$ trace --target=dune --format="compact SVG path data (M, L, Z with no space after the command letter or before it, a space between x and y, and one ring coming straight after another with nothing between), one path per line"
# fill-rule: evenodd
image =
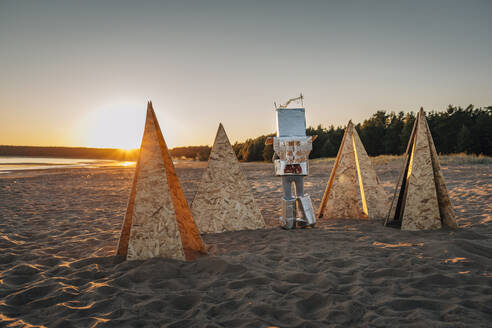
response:
M16 172L0 175L0 326L13 327L349 327L489 327L492 320L492 166L487 162L448 161L443 164L443 172L461 229L411 232L383 227L380 223L367 220L321 220L315 229L287 231L278 228L281 191L280 179L273 176L271 163L243 163L242 168L249 180L267 226L262 230L208 234L203 237L210 250L209 256L188 262L158 258L142 261L115 261L114 255L135 168L126 167L74 168ZM333 162L328 160L313 160L305 191L311 194L315 208L319 205ZM176 167L187 201L192 200L204 168L204 163L181 163ZM387 192L391 193L401 165L399 157L374 160L376 170Z

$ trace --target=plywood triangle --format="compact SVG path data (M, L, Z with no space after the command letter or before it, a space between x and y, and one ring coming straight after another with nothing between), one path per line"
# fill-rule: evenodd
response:
M438 229L445 225L453 228L457 228L453 210L440 168L434 144L423 110L421 108L416 119L407 149L404 165L398 181L390 210L385 225L401 226L401 230L427 230Z
M427 121L424 116L424 119L428 138L431 149L431 156L436 187L437 196L441 220L443 224L453 229L459 228L456 222L455 214L444 180L440 167L438 157L429 127Z
M388 204L387 202L388 198L381 184L380 184L375 171L357 132L351 122L349 122L346 129L322 200L318 214L318 218L359 218L382 219L387 212ZM357 181L359 186L359 193L357 190ZM361 202L362 208L359 205L359 197Z
M355 157L356 163L358 164L357 169L359 173L359 185L364 214L370 219L380 219L382 222L386 216L389 205L388 196L378 178L376 172L355 128L353 128L352 136L355 152L356 150Z
M128 205L117 250L117 255L130 259L146 259L154 257L163 257L185 260L190 260L201 254L205 254L205 248L193 219L176 174L174 166L163 137L151 102L148 102L145 128Z
M207 167L203 174L196 194L192 203L192 212L200 233L216 233L221 232L264 228L265 224L262 216L257 206L248 182L241 169L239 163L222 124L220 124L217 133L210 155Z
M406 188L407 177L410 161L410 157L415 139L415 133L418 120L415 120L410 137L409 142L406 149L403 162L404 164L400 172L395 188L390 207L389 212L385 221L385 225L396 225L401 226L401 216L402 212L401 209L404 204L404 195Z

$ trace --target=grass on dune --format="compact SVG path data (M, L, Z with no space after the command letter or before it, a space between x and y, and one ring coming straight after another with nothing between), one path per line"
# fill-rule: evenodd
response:
M462 164L479 164L492 165L492 157L481 155L470 154L462 153L457 153L455 154L439 155L439 160L441 165L446 165L453 164L457 165ZM372 161L373 165L387 164L391 162L403 160L403 155L378 155L380 156L370 157ZM314 163L331 163L335 161L335 157L328 157L326 158L319 158L311 160Z
M445 165L450 164L479 164L492 165L492 157L488 156L471 154L461 153L456 153L458 154L439 155L440 163Z

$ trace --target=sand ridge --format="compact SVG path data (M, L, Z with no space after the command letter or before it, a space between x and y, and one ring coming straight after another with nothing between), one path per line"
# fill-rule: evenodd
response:
M277 227L281 193L280 180L273 175L270 163L244 163L242 167L251 184L258 204L268 226L265 230L233 232L203 236L211 251L210 256L190 262L156 258L150 260L115 263L113 255L118 240L133 175L133 168L60 169L7 174L0 176L0 326L25 327L241 327L384 327L389 326L422 327L487 327L492 321L492 201L492 167L487 164L446 164L441 167L457 216L460 230L408 232L383 227L380 223L366 220L322 220L315 230L283 231ZM330 173L333 161L312 161L310 176L306 177L306 189L317 208ZM188 202L193 198L204 164L177 164L177 172ZM401 164L397 159L376 164L375 168L387 192L391 193Z

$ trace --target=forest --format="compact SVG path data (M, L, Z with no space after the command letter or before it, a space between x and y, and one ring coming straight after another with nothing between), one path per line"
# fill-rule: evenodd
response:
M492 155L492 106L481 108L474 108L473 104L465 108L449 105L445 111L432 111L425 113L438 153L443 154L460 153ZM393 112L378 111L369 118L360 123L354 124L369 155L374 156L385 154L399 155L405 151L415 119L417 113L411 112L405 113L401 111L397 113ZM338 127L330 126L326 128L319 124L316 128L308 127L306 131L308 135L318 135L317 139L313 143L313 149L309 158L336 157L344 132L345 127ZM271 161L273 154L272 145L264 146L266 138L275 134L259 136L241 143L235 143L233 147L240 161Z

